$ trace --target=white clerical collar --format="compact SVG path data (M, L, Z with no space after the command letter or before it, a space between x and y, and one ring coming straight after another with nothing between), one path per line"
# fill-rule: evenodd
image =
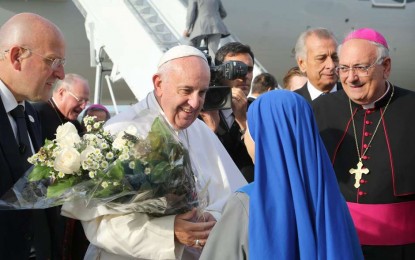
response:
M365 109L370 109L375 108L375 103L384 98L387 94L389 91L390 87L390 83L387 81L386 80L387 86L387 90L385 92L380 98L373 102L369 104L363 105L361 106Z
M308 80L307 83L307 87L308 91L310 94L311 100L313 100L321 95L323 92L318 89ZM335 84L335 86L331 89L329 93L336 92L337 90L337 84Z

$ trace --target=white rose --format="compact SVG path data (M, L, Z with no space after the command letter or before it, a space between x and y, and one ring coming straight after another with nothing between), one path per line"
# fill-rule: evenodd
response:
M63 125L59 126L57 129L56 136L56 140L57 144L61 147L75 147L73 146L81 141L81 139L78 134L76 127L75 127L72 123L68 122Z
M80 169L81 163L80 155L78 151L75 149L71 147L66 147L61 150L55 159L54 164L54 169L59 172L61 172L65 174L73 174Z

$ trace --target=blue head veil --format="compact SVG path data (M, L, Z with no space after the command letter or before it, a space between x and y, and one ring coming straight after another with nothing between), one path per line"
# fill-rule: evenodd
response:
M255 143L255 180L250 188L249 235L249 251L250 259L363 259L356 232L344 199L339 190L334 171L322 141L309 104L300 96L292 92L283 90L276 90L262 95L250 105L248 113L248 125L250 133Z

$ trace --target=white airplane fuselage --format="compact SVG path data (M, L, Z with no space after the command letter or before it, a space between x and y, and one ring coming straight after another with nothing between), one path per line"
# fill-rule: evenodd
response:
M332 31L340 43L349 31L363 27L371 27L382 33L388 41L392 63L392 70L390 81L399 86L410 89L415 90L415 77L414 73L415 65L415 0L406 1L400 0L379 0L374 3L390 5L401 5L405 2L404 7L377 7L369 0L294 0L290 1L276 0L263 0L259 1L243 0L221 0L228 14L224 21L229 28L242 42L251 46L256 57L269 72L277 77L278 81L282 83L282 78L289 68L297 64L292 51L298 37L302 32L311 27L324 27Z

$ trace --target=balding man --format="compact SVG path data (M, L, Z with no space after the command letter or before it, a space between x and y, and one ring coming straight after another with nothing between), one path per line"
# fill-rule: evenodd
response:
M74 209L67 202L63 207L63 213L71 217L82 218L85 231L91 243L85 259L162 259L198 259L201 251L212 228L220 216L225 202L231 193L246 183L242 175L216 136L202 121L197 118L203 106L206 92L209 86L210 76L210 71L208 63L204 54L194 47L182 45L174 47L164 54L159 64L158 71L153 77L154 91L148 93L147 97L124 112L112 118L107 123L106 128L114 135L132 125L144 131L143 136L146 136L151 126L151 122L147 122L143 119L142 115L150 110L162 115L175 131L179 140L188 151L193 171L200 186L197 192L202 192L200 188L207 187L206 195L208 199L205 208L201 208L201 216L196 215L196 209L183 214L157 217L142 213L116 214L104 206L93 208L81 207Z
M30 166L26 159L40 148L42 142L39 121L36 113L28 101L47 100L50 96L50 92L55 81L64 77L65 45L63 35L57 26L48 20L38 15L29 13L21 13L10 18L0 29L0 159L0 197L12 187ZM50 228L44 210L20 210L16 211L0 211L0 259L48 259L53 258L51 247Z

